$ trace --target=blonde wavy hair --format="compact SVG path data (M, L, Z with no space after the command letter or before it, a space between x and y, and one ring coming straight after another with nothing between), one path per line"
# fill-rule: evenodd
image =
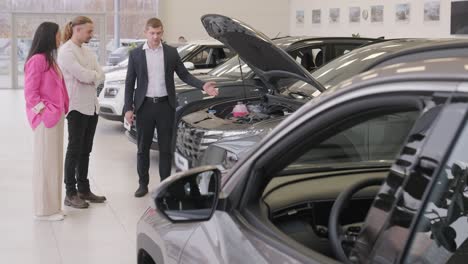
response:
M65 42L72 38L73 32L73 27L89 23L93 24L93 22L89 17L83 16L80 16L76 17L65 25L63 34L62 35L63 42Z

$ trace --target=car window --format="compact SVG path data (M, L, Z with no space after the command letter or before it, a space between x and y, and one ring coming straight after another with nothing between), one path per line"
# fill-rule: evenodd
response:
M325 48L326 47L323 46L319 47L307 47L292 51L290 54L292 58L306 69L309 71L313 71L314 70L322 65L324 61L324 56Z
M198 45L192 44L188 44L177 48L177 50L179 54L180 57L183 58L198 47Z
M361 122L332 136L326 140L307 151L286 168L286 170L301 168L313 167L319 165L360 162L361 163L388 161L394 160L396 156L414 123L419 114L418 110L384 115Z
M128 58L126 59L121 62L117 64L117 66L122 67L127 67L128 65L128 61L129 59Z
M362 44L336 44L334 45L333 46L333 54L334 54L333 58L339 57L340 56L346 54L357 47L361 45Z
M233 52L228 48L223 48L223 50L226 55L226 60L231 58L233 57L235 53Z
M213 65L214 66L220 64L228 59L227 54L226 55L225 50L229 50L221 47L217 47L212 49L211 50L210 57L207 64Z
M402 44L397 44L379 43L357 48L329 62L312 73L312 77L322 84L327 88L334 86L343 81L361 73L374 64L383 57L398 51L402 46Z
M111 53L114 55L124 55L128 54L129 50L129 48L127 47L120 47L118 48Z
M190 59L188 60L191 62L196 66L199 65L203 65L207 64L207 61L210 54L210 50L212 49L206 48L199 52Z
M406 263L465 263L468 252L468 162L468 124L463 130L454 146L453 150L445 165L437 177L437 181L429 196L428 200L416 226L416 231L407 256Z

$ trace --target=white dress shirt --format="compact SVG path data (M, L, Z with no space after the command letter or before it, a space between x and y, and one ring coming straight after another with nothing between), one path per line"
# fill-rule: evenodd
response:
M163 46L161 42L156 49L151 49L146 42L143 47L145 51L147 67L148 71L148 80L147 97L157 97L168 96L167 92L165 78L164 55Z
M83 46L79 46L69 39L66 43L61 46L58 52L58 56L57 61L62 71L63 75L70 99L69 112L75 110L85 115L93 115L98 112L99 106L97 96L97 86L104 81L105 76L97 60L97 56L87 47Z

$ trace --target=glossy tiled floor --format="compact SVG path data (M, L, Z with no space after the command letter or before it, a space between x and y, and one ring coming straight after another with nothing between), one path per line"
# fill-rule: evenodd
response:
M67 264L80 263L78 264L136 263L136 223L148 204L148 197L137 199L132 196L137 186L136 165L136 146L128 141L123 132L123 126L118 122L108 121L101 118L99 121L89 171L92 188L96 193L106 195L108 200L105 204L92 204L89 209L81 210L64 207L68 215L63 222L40 222L33 220L32 210L31 179L33 175L32 166L32 133L25 118L23 91L0 90L0 199L2 203L0 211L0 263L31 264L41 263L48 264L62 263ZM158 184L159 180L157 169L157 153L153 151L151 161L151 180L150 189Z

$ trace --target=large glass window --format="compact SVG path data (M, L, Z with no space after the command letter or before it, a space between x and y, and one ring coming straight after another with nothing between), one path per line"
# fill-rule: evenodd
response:
M157 8L157 0L121 0L121 10L127 12L137 11L154 10Z
M114 41L114 19L115 11L114 0L0 0L0 88L23 88L23 70L26 57L29 51L33 35L39 24L45 21L57 22L63 30L64 25L74 17L80 15L89 16L95 23L95 32L94 37L88 45L98 56L101 64L105 65L111 52L115 50ZM157 15L158 5L159 0L120 0L120 36L121 42L131 43L145 38L143 34L145 24L148 19ZM15 34L16 40L13 44L13 34ZM10 53L15 50L15 54Z
M11 6L11 0L0 0L0 10L6 11L4 10L10 10Z
M11 19L10 15L4 13L0 13L0 89L8 89L12 88L11 79Z
M12 9L16 11L35 12L51 12L52 9L54 13L55 12L63 11L82 12L106 12L106 0L82 0L78 1L74 0L12 0ZM0 3L1 6L1 0Z
M91 12L91 10L94 12L103 12L106 10L105 5L106 5L105 1L101 0L100 1L92 0L82 0L78 1L74 0L64 0L64 10L67 11L74 11L72 12L81 11L85 11ZM56 2L58 1L53 1Z
M55 0L15 0L13 1L12 2L12 8L14 11L35 12L50 12L50 10L54 10L55 12L60 11L64 11L64 8L66 0L59 1Z

